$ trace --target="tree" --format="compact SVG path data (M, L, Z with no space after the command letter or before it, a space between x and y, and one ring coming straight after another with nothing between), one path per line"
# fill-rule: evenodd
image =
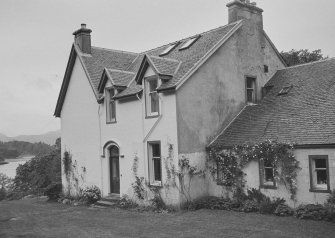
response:
M308 49L294 50L293 48L292 50L288 52L283 52L282 50L281 54L288 66L292 66L307 63L321 60L329 58L327 57L329 56L324 57L321 51L321 49L315 50L311 52L308 51Z

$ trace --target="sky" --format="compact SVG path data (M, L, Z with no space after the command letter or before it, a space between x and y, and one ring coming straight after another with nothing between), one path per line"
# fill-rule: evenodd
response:
M60 128L60 119L53 116L54 110L63 78L73 39L72 33L79 28L81 23L86 23L88 28L92 29L92 45L107 48L136 52L140 52L227 24L228 14L226 4L231 0L77 0L0 0L0 132L10 136L25 134L40 134ZM256 0L257 6L263 9L264 29L277 47L279 51L288 51L292 49L321 49L323 54L331 57L335 57L335 13L335 0L276 0Z

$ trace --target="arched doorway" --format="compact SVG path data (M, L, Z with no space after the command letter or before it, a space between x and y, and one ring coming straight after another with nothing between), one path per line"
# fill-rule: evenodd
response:
M109 162L110 182L110 193L119 194L120 194L120 180L119 161L119 148L115 145L113 145L108 148L109 153Z

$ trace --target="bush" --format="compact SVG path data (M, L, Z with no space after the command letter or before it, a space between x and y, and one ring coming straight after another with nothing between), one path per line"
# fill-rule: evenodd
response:
M328 204L335 205L335 189L331 190L333 191L328 195L327 201L326 199L326 204Z
M216 197L208 196L210 197L205 197L197 200L193 202L185 204L184 209L193 210L205 209L216 210L230 210L231 208L231 201L228 199L224 199Z
M250 212L258 212L260 210L260 206L259 205L256 201L252 200L246 200L242 205L240 209L240 211L249 213Z
M0 188L0 201L4 200L7 196L7 192L6 192L5 188Z
M83 190L82 195L86 202L89 204L95 203L97 201L101 198L101 193L100 189L97 186L93 185L95 186L87 187Z
M0 173L0 201L6 199L8 195L9 194L10 194L13 188L13 179L10 178L4 174Z
M26 162L25 164L19 165L16 171L16 176L14 179L14 187L12 197L15 198L19 198L27 194L35 194L41 189L46 189L50 184L55 183L61 183L61 158L59 150L55 150L48 154L43 156L37 156Z
M259 207L259 212L263 214L274 214L275 211L278 206L285 203L285 199L281 198L271 199L268 197L266 197L260 202Z
M127 195L123 195L121 199L118 202L118 207L125 209L130 209L138 207L138 204L134 202L130 199L129 198Z
M276 209L274 213L275 215L280 216L292 216L294 213L293 209L288 206L289 205L283 204L279 204Z
M321 220L326 220L328 216L328 212L327 212L326 208L319 204L308 204L306 205L301 205L297 208L295 212L295 216L300 219Z
M55 200L59 198L62 192L62 184L60 183L53 183L49 185L45 190L44 195L48 196L50 199Z

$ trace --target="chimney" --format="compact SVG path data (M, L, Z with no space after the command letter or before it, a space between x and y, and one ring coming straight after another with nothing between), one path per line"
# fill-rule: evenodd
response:
M91 37L90 33L93 31L90 29L86 28L86 24L81 24L81 28L72 33L75 37L74 41L77 46L79 47L82 52L82 53L91 54Z
M262 9L257 7L255 2L250 2L250 0L234 0L226 5L228 8L228 18L229 24L236 21L243 19L246 19L251 21L257 25L260 29L263 29L263 23L262 14L263 10Z

